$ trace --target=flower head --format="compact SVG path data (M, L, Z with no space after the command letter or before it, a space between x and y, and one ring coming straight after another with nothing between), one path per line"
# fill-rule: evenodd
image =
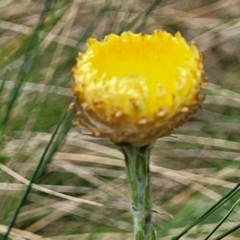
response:
M88 128L94 136L108 137L113 141L117 143L122 142L129 142L135 145L145 145L155 141L156 139L170 134L172 130L185 122L189 116L196 112L202 104L202 98L198 96L204 81L202 77L203 71L202 57L194 43L189 46L179 32L174 37L165 31L156 30L153 35L135 34L131 32L125 32L120 35L111 34L105 37L103 41L98 41L95 39L88 39L86 52L78 54L77 63L73 69L73 84L72 89L76 97L75 108L77 112L75 122Z

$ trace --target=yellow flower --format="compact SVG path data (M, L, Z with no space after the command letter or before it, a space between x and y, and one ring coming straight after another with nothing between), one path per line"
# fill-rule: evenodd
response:
M203 71L202 57L194 43L189 46L179 32L174 37L165 31L156 30L153 35L135 34L131 32L125 32L120 35L111 34L105 37L103 41L98 41L92 38L87 40L87 49L85 53L79 53L77 63L73 69L73 78L74 82L72 87L76 100L75 104L76 116L75 123L82 125L91 130L93 136L106 137L117 143L122 142L129 142L135 145L145 145L154 142L157 138L169 135L173 129L184 123L188 117L197 111L201 105L202 99L199 94L204 82L202 75Z

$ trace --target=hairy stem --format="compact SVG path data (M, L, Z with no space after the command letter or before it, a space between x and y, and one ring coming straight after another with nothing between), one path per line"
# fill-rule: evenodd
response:
M132 209L133 213L134 231L134 240L155 240L156 238L155 233L153 229L152 223L151 196L151 188L150 177L149 162L151 150L151 145L140 147L133 146L128 143L121 143L119 146L124 155L125 159L126 171L128 178L131 193Z

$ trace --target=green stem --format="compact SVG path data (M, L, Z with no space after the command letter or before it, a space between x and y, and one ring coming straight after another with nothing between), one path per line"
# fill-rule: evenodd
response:
M125 157L126 173L127 174L130 187L131 195L132 206L134 227L134 240L155 240L156 238L155 233L153 229L152 223L151 194L149 162L151 150L151 145L140 147L133 146L128 143L120 143L119 146Z

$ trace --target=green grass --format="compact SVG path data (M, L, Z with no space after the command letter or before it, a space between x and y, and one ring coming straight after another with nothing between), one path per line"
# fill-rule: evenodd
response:
M239 183L240 129L239 117L240 89L239 77L240 63L240 38L236 33L239 25L239 14L236 10L240 1L235 1L226 6L223 1L185 1L181 2L167 1L74 1L70 0L36 1L0 1L0 198L0 238L2 240L11 222L13 227L8 239L26 238L34 240L39 238L52 240L83 239L105 240L110 239L132 239L132 224L128 186L124 170L123 156L110 141L79 134L78 129L71 125L72 113L67 110L73 99L71 91L71 73L78 51L84 51L87 38L94 36L100 39L111 32L120 33L127 30L150 33L158 28L173 32L180 31L190 41L194 39L204 54L206 74L211 83L205 92L206 98L202 110L192 117L189 122L169 136L158 140L153 150L151 161L153 202L155 212L154 217L159 239L167 240L178 235L235 187ZM205 219L200 218L198 223L180 239L207 239L207 235L223 220L223 224L216 231L210 239L215 239L222 234L229 234L226 239L239 239L239 208L240 191L238 186L233 195L228 196L227 201ZM223 219L229 211L228 219ZM29 180L32 185L28 187ZM16 218L13 223L14 214Z

